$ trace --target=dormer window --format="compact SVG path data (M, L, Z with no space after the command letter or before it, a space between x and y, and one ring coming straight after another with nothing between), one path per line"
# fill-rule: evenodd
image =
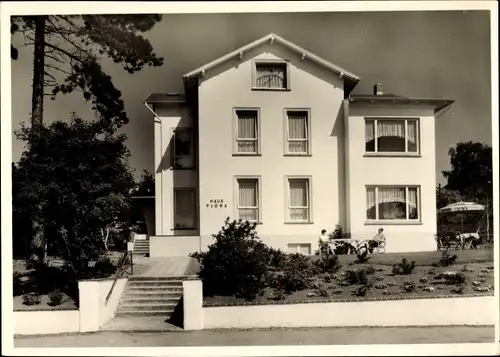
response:
M254 73L253 88L263 90L289 90L289 74L288 63L281 61L269 61L263 62L257 61L259 62L255 62Z

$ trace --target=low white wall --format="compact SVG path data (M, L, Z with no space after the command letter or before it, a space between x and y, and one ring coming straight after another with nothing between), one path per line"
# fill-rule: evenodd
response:
M188 280L183 282L183 330L199 330L203 329L203 307L202 282L199 280Z
M150 258L163 257L187 257L189 254L200 251L200 236L154 236L149 239L150 249Z
M49 310L45 311L14 311L13 315L14 327L14 334L18 335L53 334L79 332L80 324L79 322L80 314L78 310Z
M495 317L493 312L496 307L494 296L476 297L445 298L347 302L315 303L272 305L245 306L203 307L203 325L204 329L227 328L258 328L281 327L325 327L370 326L418 326L447 325L495 325Z
M117 280L112 293L106 304L106 298L111 288L114 279L87 280L83 281L79 281L79 304L81 316L80 321L80 332L86 332L97 331L103 325L114 317L117 308L121 297L125 289L128 279L127 277L122 277Z

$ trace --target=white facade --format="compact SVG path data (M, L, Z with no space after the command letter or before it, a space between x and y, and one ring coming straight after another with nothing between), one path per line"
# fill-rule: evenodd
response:
M259 236L265 243L282 250L312 254L317 247L318 236L323 228L330 232L338 224L354 238L371 238L381 226L387 238L386 251L418 251L435 249L434 235L436 230L435 173L435 108L438 103L434 100L380 100L376 97L370 101L348 95L359 79L348 72L284 40L273 42L274 34L255 42L195 71L195 86L189 85L190 73L186 79L186 99L145 100L155 114L156 232L150 239L150 256L183 256L206 248L212 241L211 235L217 233L226 218L257 219ZM372 140L377 133L393 138ZM260 78L270 78L273 82L259 82Z

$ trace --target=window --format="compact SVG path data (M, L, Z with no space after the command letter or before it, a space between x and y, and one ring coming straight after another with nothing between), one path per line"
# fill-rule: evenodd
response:
M196 213L195 190L192 188L174 188L174 229L196 229Z
M258 110L236 110L236 146L235 151L237 154L248 155L257 155L259 152L259 119Z
M292 244L288 244L288 252L291 253L299 253L305 255L310 255L311 253L311 244L303 243L305 244L296 243L298 244L294 243Z
M365 150L368 153L413 153L415 154L419 152L419 127L417 119L365 119L365 141L366 145Z
M415 186L403 187L405 186L393 186L395 187L384 186L376 187L372 186L366 188L367 209L366 214L367 220L419 220L420 205L419 192L419 187Z
M238 218L244 220L252 222L258 222L260 217L259 206L259 179L255 178L238 178L237 181L237 212Z
M194 163L193 132L191 128L176 128L173 133L173 167L177 169L189 169L194 168Z
M255 88L259 89L276 90L284 90L289 89L289 78L288 67L287 63L279 62L256 62L255 65L255 79L254 84Z
M310 178L288 178L288 207L287 220L290 222L310 222L311 218L310 201Z
M309 112L305 110L286 110L286 137L287 139L285 149L285 153L288 155L305 155L309 154L309 116Z

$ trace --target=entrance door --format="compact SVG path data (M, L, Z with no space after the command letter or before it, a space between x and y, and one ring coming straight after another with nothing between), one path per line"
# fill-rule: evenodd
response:
M174 229L196 229L196 215L195 192L195 188L175 188L174 191Z

